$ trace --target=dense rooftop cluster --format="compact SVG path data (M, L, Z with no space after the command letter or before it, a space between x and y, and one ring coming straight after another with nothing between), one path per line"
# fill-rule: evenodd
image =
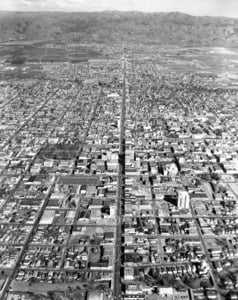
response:
M133 56L131 50L120 59L106 60L93 60L83 63L49 63L42 65L47 79L37 79L1 82L0 107L0 300L61 299L76 299L89 300L96 299L187 300L238 299L238 213L237 96L234 88L216 86L214 79L187 72L166 71L159 67L159 57L145 58L136 48L137 54Z

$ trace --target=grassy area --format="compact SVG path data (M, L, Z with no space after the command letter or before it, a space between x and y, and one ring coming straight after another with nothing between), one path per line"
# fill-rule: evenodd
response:
M38 282L36 283L20 281L17 281L13 280L11 287L11 292L28 293L38 295L40 295L44 297L49 297L54 293L63 293L64 295L78 293L82 293L82 290L86 288L85 287L82 283L77 281L69 283L42 283ZM67 299L73 299L71 298L64 298ZM79 299L81 298L76 298Z

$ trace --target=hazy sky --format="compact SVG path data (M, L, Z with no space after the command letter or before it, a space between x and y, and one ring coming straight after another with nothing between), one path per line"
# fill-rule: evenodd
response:
M188 13L194 15L224 16L238 18L238 0L0 0L0 10L12 10L35 11L90 11L113 10L136 10L148 12L159 12L178 11Z

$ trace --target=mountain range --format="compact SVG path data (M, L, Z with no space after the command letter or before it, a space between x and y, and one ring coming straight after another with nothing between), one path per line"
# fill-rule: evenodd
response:
M174 12L168 13L154 13L130 12L107 11L103 12L77 12L73 13L53 12L0 12L0 42L25 40L26 41L42 40L82 42L119 43L155 44L162 45L195 45L199 46L203 45L210 46L238 46L238 19L234 19L219 17L197 17L181 13Z

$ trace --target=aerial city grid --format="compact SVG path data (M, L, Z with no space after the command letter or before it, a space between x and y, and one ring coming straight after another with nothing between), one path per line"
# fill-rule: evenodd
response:
M0 300L137 300L233 300L238 299L238 138L237 131L238 51L227 42L227 34L233 44L238 31L238 19L211 18L226 36L211 40L202 41L195 30L192 42L187 40L163 41L167 36L154 41L153 33L124 33L123 22L142 22L142 27L153 21L148 14L110 12L100 13L100 20L109 18L116 30L110 36L85 30L85 35L70 27L62 29L62 35L50 32L51 37L29 38L26 27L38 22L28 13L1 13L0 48ZM151 16L167 24L175 19L179 28L196 17L176 13ZM61 15L47 13L47 21L72 23L73 28L84 25ZM20 28L15 35L11 25L15 19ZM85 14L89 24L96 16ZM209 22L201 17L198 22Z

